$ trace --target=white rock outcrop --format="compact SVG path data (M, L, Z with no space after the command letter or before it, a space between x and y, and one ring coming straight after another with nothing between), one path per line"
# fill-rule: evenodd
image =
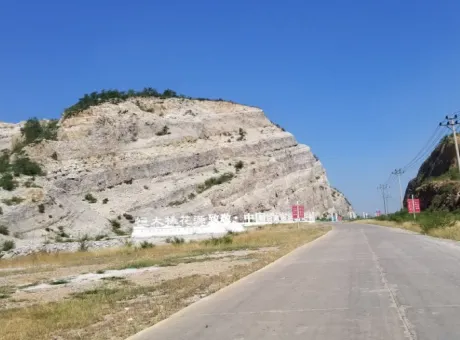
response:
M111 219L117 219L126 231L134 217L159 217L188 214L228 213L242 217L245 212L286 211L297 201L304 203L306 211L314 211L319 215L336 212L345 214L352 209L344 195L330 186L324 168L308 146L299 144L292 135L271 123L261 109L222 101L204 101L183 99L132 98L118 104L106 103L87 109L76 116L61 120L57 141L45 141L25 148L29 156L43 165L48 175L34 179L37 187L20 187L12 192L1 191L1 199L19 196L25 200L17 205L2 205L3 213L0 217L0 224L9 226L11 234L27 239L46 239L60 228L71 236L111 233ZM4 123L0 128L0 142L4 148L19 132L19 127ZM213 185L211 178L217 178L231 172L234 177L221 184ZM90 203L83 199L88 192L98 199L96 203ZM41 213L37 207L44 204L45 211Z

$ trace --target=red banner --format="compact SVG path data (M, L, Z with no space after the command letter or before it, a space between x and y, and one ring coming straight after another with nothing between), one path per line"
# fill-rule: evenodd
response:
M418 199L407 199L407 205L409 214L410 213L419 213L421 212L420 205L420 200Z
M300 219L304 218L304 206L302 205L293 205L292 208L292 218L295 219Z

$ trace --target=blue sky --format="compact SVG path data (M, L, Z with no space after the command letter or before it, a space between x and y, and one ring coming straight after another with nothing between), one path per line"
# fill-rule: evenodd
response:
M325 166L331 183L345 193L358 211L372 212L383 207L376 185L386 181L391 171L408 163L424 144L444 115L460 109L460 2L456 1L270 1L241 0L223 1L201 0L140 1L18 1L2 1L0 13L0 121L16 122L31 117L58 117L64 108L71 105L83 94L104 88L137 89L149 86L159 89L170 88L190 96L219 97L261 107L270 118L294 134L300 142L309 145ZM398 207L397 185L391 185L390 209ZM414 169L403 177L405 183L415 173Z

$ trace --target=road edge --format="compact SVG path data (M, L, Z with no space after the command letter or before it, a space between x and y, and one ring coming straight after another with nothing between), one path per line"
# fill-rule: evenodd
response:
M225 294L229 290L234 288L239 285L240 285L249 280L254 276L261 272L265 271L276 265L299 252L305 248L311 247L319 241L327 238L336 233L335 225L327 225L331 227L331 229L323 235L311 241L296 248L290 252L261 268L211 294L198 301L191 304L180 310L163 320L125 339L128 340L146 339L141 337L156 328L160 327L169 322L171 322L175 319L180 317L189 311L200 306L201 304L206 303L211 299L220 294Z

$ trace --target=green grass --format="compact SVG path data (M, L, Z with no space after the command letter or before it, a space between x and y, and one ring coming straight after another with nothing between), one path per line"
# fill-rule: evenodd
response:
M11 286L0 286L0 299L4 299L8 298L15 292L15 288Z

